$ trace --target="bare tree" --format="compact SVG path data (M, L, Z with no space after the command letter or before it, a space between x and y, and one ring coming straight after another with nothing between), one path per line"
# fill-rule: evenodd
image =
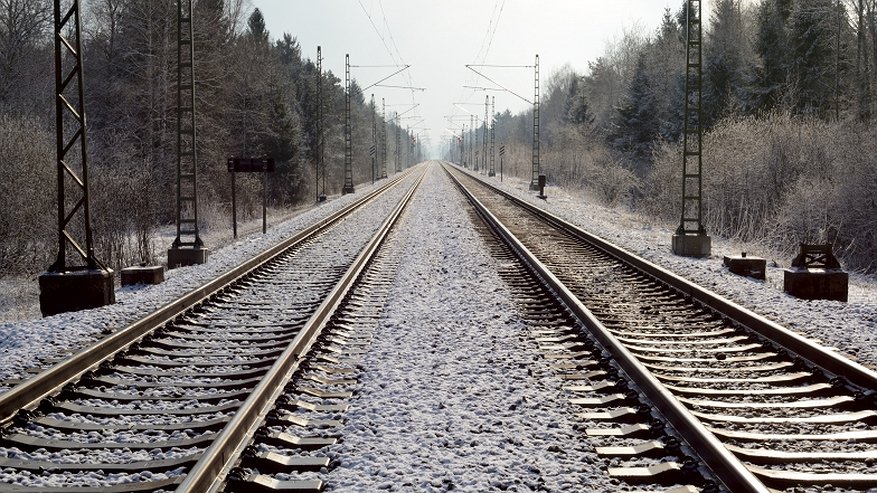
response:
M30 87L25 82L29 74L30 63L41 45L47 45L49 40L48 34L51 28L50 22L52 9L49 0L0 0L0 104L10 105L13 98L22 96L22 90Z

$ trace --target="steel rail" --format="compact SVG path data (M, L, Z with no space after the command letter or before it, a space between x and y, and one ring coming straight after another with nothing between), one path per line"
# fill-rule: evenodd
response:
M408 172L394 178L379 188L364 196L352 204L320 220L296 234L233 268L227 272L182 296L143 318L112 334L94 343L83 350L59 363L44 370L33 377L17 385L0 395L0 425L6 424L21 410L34 408L44 399L58 392L62 388L127 348L157 328L169 322L192 307L212 296L237 280L247 275L313 235L325 229L373 200L406 177Z
M639 361L609 331L554 274L469 191L446 167L445 170L488 225L515 253L518 257L560 300L569 310L590 332L602 347L611 354L616 362L660 413L692 448L727 488L736 493L769 493L769 489L760 481L696 418Z
M565 232L592 245L607 254L631 266L707 306L743 326L752 330L828 373L832 377L840 377L861 388L868 394L877 397L877 372L838 353L800 335L719 295L630 252L604 239L590 233L552 214L522 200L466 172L466 175Z
M187 474L185 479L175 491L179 492L209 492L218 491L224 483L228 472L234 465L255 432L312 346L353 285L372 260L403 212L425 176L425 167L421 174L340 280L327 297L240 407L230 422L215 439L199 460Z

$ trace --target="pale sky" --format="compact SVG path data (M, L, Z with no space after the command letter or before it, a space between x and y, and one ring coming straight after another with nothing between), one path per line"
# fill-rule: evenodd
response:
M322 46L324 70L330 70L343 81L345 53L350 53L351 65L388 65L403 63L412 65L408 71L389 80L385 84L424 87L424 92L376 87L365 91L366 100L374 92L379 108L382 97L386 99L388 119L393 111L405 112L413 101L421 105L404 116L417 115L423 118L405 119L402 124L425 128L433 146L437 146L448 128L455 128L445 119L446 115L466 115L465 111L452 103L472 103L462 107L484 118L484 95L496 96L496 110L522 111L528 104L508 93L465 89L463 85L492 86L466 68L466 64L534 65L534 55L539 54L542 87L552 73L567 63L582 74L588 63L603 54L607 43L620 35L623 29L637 27L651 33L658 27L665 7L676 10L683 4L680 0L281 0L251 0L252 5L262 11L272 38L279 38L285 31L296 36L306 58L315 59L317 46ZM483 68L484 73L509 89L529 99L533 99L533 68ZM351 75L364 88L392 73L393 68L352 68ZM709 18L711 2L703 1L703 16Z

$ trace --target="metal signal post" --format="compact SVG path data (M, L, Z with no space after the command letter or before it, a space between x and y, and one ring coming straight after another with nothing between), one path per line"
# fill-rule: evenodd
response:
M686 68L683 135L683 167L681 220L676 232L672 239L672 249L675 254L684 256L701 257L709 256L711 248L710 237L706 235L702 220L702 41L701 0L687 0L686 45Z
M194 55L193 0L178 0L177 86L177 178L176 237L168 251L168 268L172 268L206 263L209 251L204 247L199 234L197 198L197 160L196 137Z
M47 272L39 276L41 313L45 316L115 303L113 271L103 267L94 254L92 231L90 221L85 102L84 94L80 18L80 5L78 0L72 0L62 17L61 0L54 0L54 38L57 174L58 250L56 259ZM67 265L68 245L84 264ZM72 135L67 139L65 129L72 131ZM68 210L68 200L76 201ZM74 39L66 38L72 32ZM68 181L71 194L67 193ZM84 237L84 245L80 244Z

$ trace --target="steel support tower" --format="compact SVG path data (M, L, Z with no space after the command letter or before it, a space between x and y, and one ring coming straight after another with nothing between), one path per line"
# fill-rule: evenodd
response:
M406 143L405 147L406 151L405 159L401 160L405 168L409 167L411 165L412 155L412 144L410 130L410 125L406 125L405 139Z
M317 46L316 72L317 80L317 108L316 131L317 137L315 153L316 154L315 165L315 201L321 202L326 200L326 174L324 162L324 138L323 131L324 127L323 114L322 68L322 59L321 46Z
M400 117L397 111L395 114L395 172L397 173L401 171L400 164L400 152L401 140Z
M352 166L352 137L351 114L350 68L349 54L345 54L345 160L344 183L342 190L342 194L354 193Z
M385 99L382 97L382 115L381 146L380 144L381 152L382 173L381 178L383 179L387 178L388 155L387 148L387 132L386 128L387 124L385 107L386 109Z
M473 171L477 169L474 162L474 150L473 146L475 130L475 122L474 115L470 115L470 120L469 143L469 152L468 159L470 167Z
M199 234L197 192L197 140L195 106L193 0L178 0L177 87L177 178L176 237L168 251L168 268L200 264L207 261L208 250L204 246Z
M488 150L489 130L488 126L489 120L489 96L485 95L484 115L483 128L482 157L481 170L485 172L487 171L488 163Z
M480 155L479 157L481 143L480 140L480 126L477 119L478 117L473 115L474 121L473 129L474 135L473 161L474 171L481 171L480 162Z
M702 33L701 0L687 0L686 25L686 70L683 133L683 158L682 203L681 220L676 232L672 239L672 250L676 255L703 257L710 255L710 238L706 234L702 219Z
M490 122L490 155L488 175L490 177L495 176L495 135L496 131L495 127L496 123L495 114L495 97L491 97Z
M54 51L55 75L57 204L58 218L58 251L55 261L39 279L41 312L44 316L58 313L102 306L115 302L113 279L113 271L104 267L95 257L90 219L88 173L87 128L85 108L83 64L81 46L80 7L78 0L63 3L70 6L62 12L61 0L54 0ZM79 260L68 266L70 252ZM73 276L68 274L78 272Z
M373 143L370 154L372 161L372 183L374 184L376 180L376 167L378 152L378 144L376 114L376 108L374 95L372 92L371 96L370 105L372 110L373 122Z
M539 55L536 53L534 69L535 87L533 105L533 132L532 155L532 170L530 188L532 190L539 190L538 177L541 171L540 164L540 126L539 103L540 93L539 82L540 78L539 73Z
M464 167L465 157L465 124L461 127L460 146L460 165Z

